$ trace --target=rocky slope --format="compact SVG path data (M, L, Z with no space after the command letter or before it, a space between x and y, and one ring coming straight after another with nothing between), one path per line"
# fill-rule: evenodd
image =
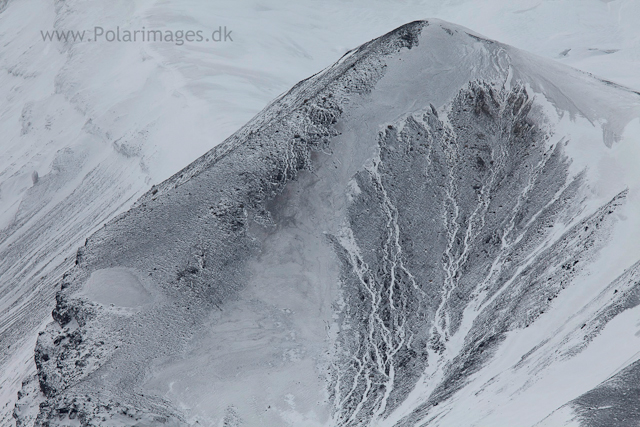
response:
M640 249L635 246L640 230L637 160L640 153L640 94L485 38L459 26L434 20L412 22L347 54L333 66L293 87L225 142L143 196L134 206L87 239L59 287L52 323L39 335L34 354L38 375L25 382L13 415L18 425L146 426L165 425L284 426L636 425L640 408L633 398L640 348L637 323Z

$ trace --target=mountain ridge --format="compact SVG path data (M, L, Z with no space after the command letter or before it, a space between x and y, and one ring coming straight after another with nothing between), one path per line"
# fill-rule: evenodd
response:
M24 425L59 425L77 419L81 425L176 425L219 422L228 425L444 425L461 422L451 404L467 388L477 395L496 393L490 385L525 367L543 372L555 363L545 352L553 338L534 343L518 363L479 386L473 383L497 358L510 336L534 325L593 263L612 240L628 199L636 200L635 181L599 184L583 166L591 160L577 158L571 135L584 127L581 116L594 127L581 136L608 149L624 139L626 125L639 115L638 98L628 91L594 84L591 78L437 20L412 22L347 54L337 64L296 85L225 142L141 197L135 205L88 238L76 256L76 267L64 277L51 323L38 339L35 352L39 390L27 382L14 415ZM222 356L202 378L216 378L210 398L203 383L195 396L187 383L172 391L175 380L217 354ZM237 384L253 384L265 371L277 378L268 381L275 394L253 391L252 397L268 409L253 408ZM131 293L131 299L105 296L96 290L104 288ZM296 376L312 385L312 398L291 382ZM578 332L572 331L553 351L565 348ZM222 372L234 368L242 380L227 379ZM232 353L215 343L234 329L226 342ZM33 415L33 403L44 397L38 415ZM599 425L591 418L582 416L582 425ZM293 401L305 401L299 411ZM306 311L319 313L314 320Z

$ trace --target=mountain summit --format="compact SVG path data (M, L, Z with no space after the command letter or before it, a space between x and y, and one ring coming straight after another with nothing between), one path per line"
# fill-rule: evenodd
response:
M78 251L75 267L63 277L52 321L40 335L34 352L38 375L25 383L13 414L20 426L417 426L632 426L640 421L637 378L640 374L640 214L640 94L489 39L453 24L430 20L413 22L347 53L336 64L301 82L273 102L234 135L170 179L150 190L129 210L89 237Z

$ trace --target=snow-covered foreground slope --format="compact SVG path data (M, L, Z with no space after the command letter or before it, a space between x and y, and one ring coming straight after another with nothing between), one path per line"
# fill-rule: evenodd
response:
M168 180L152 188L129 210L95 232L78 251L73 268L60 281L53 318L34 347L38 375L25 383L14 412L20 425L36 425L387 426L586 426L637 425L638 419L637 379L640 354L639 300L640 177L636 167L640 154L640 94L499 43L441 20L410 23L345 55L337 64L295 86L223 143Z

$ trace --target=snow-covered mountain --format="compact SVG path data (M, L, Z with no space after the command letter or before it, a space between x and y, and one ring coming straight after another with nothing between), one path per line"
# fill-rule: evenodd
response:
M637 378L640 355L639 303L640 177L636 166L640 153L640 94L482 36L465 28L437 20L415 21L345 54L336 64L294 86L227 140L166 181L153 187L127 211L97 230L60 270L73 265L60 281L52 321L38 337L34 357L38 374L24 382L14 412L18 425L395 426L622 426L638 424Z
M0 425L13 424L11 414L24 377L36 372L32 354L37 334L50 320L60 277L73 263L75 250L91 234L116 215L127 210L152 185L161 182L228 137L273 99L298 81L330 65L347 51L404 23L427 16L435 16L471 27L490 37L635 88L640 88L638 30L640 3L635 0L410 0L401 2L377 0L301 0L294 3L278 0L230 2L189 0L158 0L95 2L72 0L0 0ZM222 24L234 30L234 42L218 45L145 43L102 43L44 42L40 31L91 30L96 24L105 27L207 30Z

